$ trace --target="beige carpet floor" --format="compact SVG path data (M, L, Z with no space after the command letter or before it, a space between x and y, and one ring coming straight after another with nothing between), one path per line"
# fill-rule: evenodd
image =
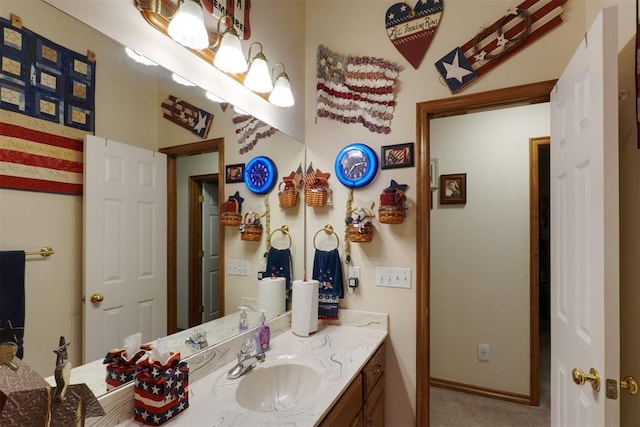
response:
M520 404L459 392L434 387L430 388L430 426L435 427L465 426L472 427L514 427L527 426L546 427L550 425L550 392L549 388L550 370L550 350L548 335L543 332L541 336L540 361L540 403L538 407Z

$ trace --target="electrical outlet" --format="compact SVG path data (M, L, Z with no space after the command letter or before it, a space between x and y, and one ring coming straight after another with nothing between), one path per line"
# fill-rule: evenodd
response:
M348 278L353 278L360 279L360 267L349 267L348 272Z
M477 356L478 360L483 361L489 361L490 357L490 345L488 344L478 343L477 352Z

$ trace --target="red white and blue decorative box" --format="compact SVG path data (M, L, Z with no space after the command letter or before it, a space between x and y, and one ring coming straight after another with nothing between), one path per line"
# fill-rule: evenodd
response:
M151 349L151 345L142 345L139 350L132 357L128 357L125 349L116 349L108 352L103 361L103 364L106 364L106 390L108 391L123 384L133 381L135 379L137 370L137 362Z
M188 364L180 360L180 353L172 353L167 363L163 365L159 362L145 358L139 362L139 369L136 376L134 394L135 409L135 420L148 425L160 425L170 420L189 406L188 399L188 381L189 371Z

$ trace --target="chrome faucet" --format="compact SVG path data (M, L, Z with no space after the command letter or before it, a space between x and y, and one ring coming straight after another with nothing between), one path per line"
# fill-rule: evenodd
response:
M207 348L208 344L206 336L206 332L202 329L196 329L192 335L185 340L185 344L191 348L195 352Z
M257 345L254 339L250 337L242 346L240 351L237 356L237 364L227 372L227 379L236 379L253 369L258 363L263 363L266 357L264 353L257 353L256 351Z

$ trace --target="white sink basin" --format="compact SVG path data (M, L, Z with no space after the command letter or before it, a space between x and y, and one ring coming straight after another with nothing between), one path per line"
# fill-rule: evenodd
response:
M252 411L267 412L285 411L293 409L303 402L308 400L317 392L321 377L319 373L308 366L290 363L265 367L257 367L243 376L236 391L236 400L244 408Z

